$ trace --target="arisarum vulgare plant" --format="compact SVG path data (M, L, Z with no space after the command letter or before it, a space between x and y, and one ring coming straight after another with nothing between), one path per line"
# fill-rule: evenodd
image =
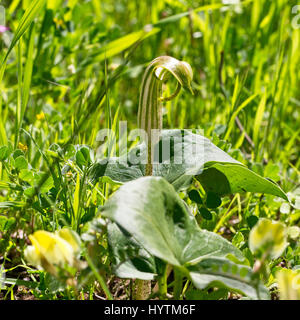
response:
M115 274L122 278L138 279L136 299L145 299L157 294L164 299L168 292L168 275L173 268L173 297L177 299L181 298L183 282L187 280L192 282L196 289L203 289L214 286L237 292L252 299L269 299L268 292L252 269L241 251L228 241L215 233L201 229L186 203L178 196L177 191L189 188L193 180L200 184L206 194L205 199L196 200L209 217L209 209L220 207L222 196L238 192L256 192L267 193L287 199L286 195L276 183L258 175L217 147L208 139L201 135L192 133L188 130L162 130L162 101L174 98L182 87L191 90L192 72L190 65L171 57L163 56L153 60L146 70L142 82L138 114L138 126L145 131L148 137L148 143L143 142L128 153L128 159L139 150L142 159L147 158L147 162L133 163L129 160L127 165L115 158L105 163L97 162L92 165L89 174L91 181L96 182L100 178L106 176L119 183L124 183L99 210L99 214L91 224L90 231L97 232L98 228L97 220L108 218L107 230L109 246ZM177 90L167 98L163 94L163 83L172 76L177 80ZM169 158L158 156L159 162L153 165L154 154L159 154L164 142L174 139ZM174 157L183 150L182 162L174 164ZM152 291L150 280L157 280L157 284ZM194 154L194 147L200 145L199 152Z

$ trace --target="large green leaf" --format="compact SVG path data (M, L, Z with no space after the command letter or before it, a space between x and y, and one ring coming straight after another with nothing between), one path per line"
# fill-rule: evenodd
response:
M212 191L220 195L238 192L254 192L265 193L275 195L283 198L286 200L288 200L285 194L282 190L276 183L269 179L264 178L252 171L251 171L245 166L227 163L228 164L216 163L209 166L204 170L202 174L196 177L201 183L207 191Z
M258 298L251 281L251 269L246 266L239 266L236 261L241 262L245 259L241 252L228 241L215 233L200 229L194 218L189 212L186 205L180 198L173 187L164 179L160 177L144 177L127 183L119 188L102 209L102 215L115 222L146 250L154 256L183 270L191 279L197 287L220 283L224 286L242 293L254 299ZM246 273L233 273L232 268L224 268L221 273L215 269L216 261L235 265L236 269L241 268L247 269ZM117 239L111 239L113 246L122 242L117 234ZM261 296L267 298L266 290L261 287ZM209 272L212 277L205 277Z
M153 158L157 160L157 164L153 164L153 176L162 176L178 190L189 185L193 175L198 179L206 190L219 194L221 196L238 192L254 192L270 194L281 197L287 200L286 195L277 184L267 179L262 177L250 170L242 164L234 159L225 152L216 146L208 139L201 135L193 133L187 130L163 130L161 136L160 142L155 146ZM107 176L117 182L126 182L136 179L145 175L145 158L147 154L146 144L141 144L129 152L128 155L118 158L112 158L108 161L95 163L91 169L90 176L93 181L103 176Z

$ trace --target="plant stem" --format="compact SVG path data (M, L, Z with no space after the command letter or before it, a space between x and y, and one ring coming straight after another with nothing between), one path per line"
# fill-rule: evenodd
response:
M175 300L180 300L181 298L182 286L183 280L183 276L181 270L177 269L179 268L174 267L174 293L173 295Z
M135 282L134 286L133 295L133 299L136 300L144 300L148 299L148 298L151 293L151 281L147 280L143 280L137 279Z
M163 271L161 275L159 276L158 281L159 291L159 295L160 299L165 299L167 294L167 285L168 269L166 264L163 269Z

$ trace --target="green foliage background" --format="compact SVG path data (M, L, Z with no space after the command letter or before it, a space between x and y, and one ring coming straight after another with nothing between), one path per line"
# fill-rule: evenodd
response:
M0 81L1 96L0 106L0 263L5 265L11 286L5 294L5 298L17 296L15 284L24 281L19 270L27 270L23 257L23 249L27 242L26 235L39 228L51 231L66 223L83 233L87 224L95 215L97 206L102 205L116 186L106 182L100 183L95 187L76 181L74 173L79 173L85 182L84 162L86 158L83 150L83 162L70 160L75 154L75 145L87 145L96 151L101 143L96 141L97 132L104 128L118 129L118 121L127 120L129 130L137 127L137 114L139 91L143 72L150 61L159 55L169 55L190 63L194 73L193 87L194 95L184 91L175 99L164 104L164 128L204 128L204 134L221 148L259 174L278 182L291 199L292 206L276 197L245 194L224 198L222 207L214 211L212 220L201 219L199 223L202 228L223 234L237 246L247 251L247 235L256 217L267 217L281 220L290 226L299 224L300 169L300 73L300 28L294 28L295 22L300 21L292 10L297 1L246 0L230 6L229 1L156 0L146 1L51 0L43 1L18 0L0 2L5 9L6 24L11 29L0 36ZM290 267L298 265L299 250L296 242L292 242L283 260ZM41 289L48 279L39 280L40 291L34 293L40 299L46 293ZM27 286L37 286L34 271L27 279ZM104 241L101 255L108 267ZM170 82L166 87L167 92L174 91L175 83ZM43 186L42 195L34 193L37 185ZM70 170L69 180L62 178ZM57 201L57 192L64 195ZM231 217L239 218L236 224ZM50 194L55 186L56 194Z

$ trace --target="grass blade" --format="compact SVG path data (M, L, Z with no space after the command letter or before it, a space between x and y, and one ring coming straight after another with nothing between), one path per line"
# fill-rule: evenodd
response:
M258 145L259 131L260 131L263 118L266 106L267 95L267 91L266 90L262 97L258 106L256 114L254 123L253 136L253 141L256 147L258 147Z
M34 0L26 10L20 21L11 43L4 57L1 62L0 67L0 84L2 81L5 69L5 64L10 53L13 49L19 40L27 30L32 22L33 20L42 8L46 2L46 0Z

